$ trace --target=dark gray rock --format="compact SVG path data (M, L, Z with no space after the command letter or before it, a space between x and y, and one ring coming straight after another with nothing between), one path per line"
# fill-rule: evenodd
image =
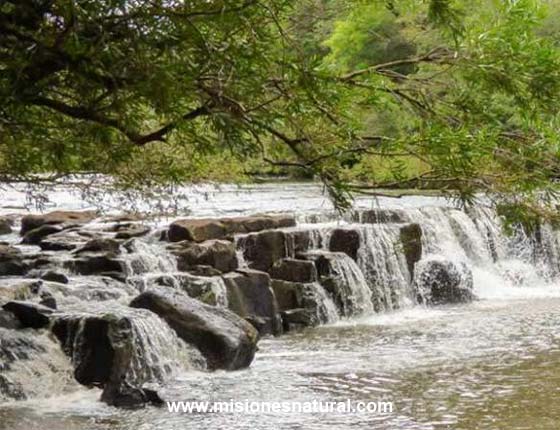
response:
M310 261L287 258L278 261L273 265L270 271L270 274L273 279L283 280L292 282L309 283L317 281L318 279L317 271L314 263Z
M352 217L354 221L366 224L377 223L404 223L408 222L408 218L405 211L401 209L396 209L376 208L368 210L358 211L353 213Z
M115 238L118 239L127 240L133 238L141 237L147 235L151 231L150 227L142 225L136 224L129 225L121 225L116 229L116 233Z
M247 322L228 310L206 305L178 291L166 290L152 290L143 293L131 302L131 307L147 309L155 313L165 320L182 340L197 347L206 358L210 369L219 369L234 370L249 367L254 357L258 336L257 331Z
M223 278L228 291L228 304L229 308L238 315L246 319L257 317L262 318L266 323L262 327L261 335L272 334L276 335L281 334L281 322L278 307L274 293L271 287L271 280L269 275L263 272L252 270L239 270L238 272L225 274Z
M24 261L24 257L19 249L16 248L9 245L0 244L0 276L21 276L25 274L29 269L29 265Z
M119 276L124 275L126 269L125 266L124 261L111 254L104 255L96 254L97 253L87 254L80 254L80 257L66 262L65 267L77 274L84 275L119 274Z
M0 216L0 235L4 235L12 233L13 220L11 218L3 216Z
M417 293L418 302L432 305L460 303L472 302L475 298L473 291L473 279L472 272L465 263L438 259L421 260L418 265L414 283Z
M353 259L357 261L358 250L360 247L360 236L358 231L349 229L336 229L332 231L330 238L329 246L330 251L335 252L344 252Z
M18 301L11 301L2 306L3 310L13 313L19 321L22 327L38 329L48 326L50 322L50 316L53 310L40 304Z
M415 265L419 262L422 257L422 253L423 249L422 244L422 236L423 234L420 225L415 223L403 226L400 230L400 239L407 264L411 279L414 275L414 271Z
M64 225L51 225L45 224L27 232L24 236L22 240L23 244L33 245L37 245L45 238L50 235L62 232L64 229Z
M271 269L274 263L282 259L287 257L286 237L284 232L275 230L270 230L258 233L253 233L238 239L238 246L242 251L245 259L251 269L267 272Z
M69 281L68 277L64 274L59 272L53 271L47 271L47 272L41 275L40 277L42 280L59 283L63 284L67 284L70 282Z
M287 332L302 329L306 327L311 327L316 326L318 322L315 315L311 311L307 309L300 308L298 309L293 309L285 311L281 313L283 325L283 329Z

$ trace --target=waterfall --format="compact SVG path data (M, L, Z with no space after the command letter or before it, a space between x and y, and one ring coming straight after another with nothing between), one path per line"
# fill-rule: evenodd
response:
M162 245L155 243L151 243L139 240L133 240L125 245L129 253L124 256L128 274L133 276L148 273L170 273L177 272L177 266L176 259Z
M342 314L346 317L372 313L374 312L373 304L371 299L372 293L362 272L354 260L344 253L332 253L331 264L335 282L340 292L341 300Z
M103 326L107 326L107 335L112 351L123 351L123 355L131 359L127 364L126 380L136 385L148 382L161 382L183 369L199 369L204 366L201 354L193 347L183 342L169 326L154 313L140 309L134 309L115 302L105 302L101 304L94 303L83 304L57 317L55 324L62 324L68 327L69 337L64 342L67 350L70 354L75 365L79 365L82 360L92 358L83 352L97 345L91 345L86 329L92 320L104 322Z
M57 343L45 333L39 333L31 330L17 331L0 328L0 402L12 400L22 400L32 398L44 398L61 394L68 391L77 389L78 385L74 380L72 373L72 367L69 360L62 351Z
M305 285L308 287L306 293L310 296L309 299L315 307L316 316L319 322L324 324L329 323L333 323L339 320L339 316L337 308L335 304L322 285L316 282Z
M358 251L358 265L373 293L373 306L376 311L392 310L411 305L413 301L413 295L406 260L404 255L399 246L399 239L400 229L398 225L392 224L371 224L358 227L362 242Z

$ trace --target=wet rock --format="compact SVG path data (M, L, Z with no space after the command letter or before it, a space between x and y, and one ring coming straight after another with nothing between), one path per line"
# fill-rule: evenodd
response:
M240 270L235 273L229 273L223 276L223 279L227 288L229 309L233 311L238 315L244 318L260 317L267 323L262 326L261 335L272 334L276 335L281 333L281 324L278 307L274 293L271 287L271 280L269 275L263 272L252 270Z
M22 327L17 317L12 313L8 311L1 309L0 310L0 328L9 329L18 329Z
M310 261L287 258L279 261L274 264L270 271L270 274L273 279L276 279L294 282L309 283L317 281L318 279L317 271L314 263Z
M151 231L150 227L142 225L136 224L130 225L122 225L118 226L116 235L115 236L116 239L120 239L127 240L133 238L141 237L147 235Z
M80 257L73 260L70 260L65 263L65 267L77 274L86 275L117 274L118 276L122 276L126 270L124 261L115 257L114 255L108 254L106 255L90 254L85 253L80 255Z
M101 396L102 401L111 406L127 409L134 409L141 408L147 405L162 406L164 402L156 391L154 390L143 388L133 386L125 381L117 384L108 384L104 389Z
M70 251L82 246L85 242L87 240L76 232L61 231L63 232L53 234L46 237L40 240L38 244L43 251Z
M220 240L210 240L202 243L188 242L180 242L180 246L174 245L171 248L173 254L177 257L178 269L182 271L188 271L194 267L200 265L213 267L221 272L228 272L236 269L238 265L235 247L231 242Z
M465 263L439 259L427 259L419 262L414 282L419 302L433 305L455 303L464 303L469 302L475 299L473 291L473 279L472 272Z
M405 256L409 273L413 278L415 265L419 262L422 257L422 230L419 224L410 224L400 228L400 240L403 248L403 252Z
M253 233L238 239L238 246L242 251L245 259L251 269L267 272L271 269L274 263L286 257L287 257L286 242L285 232L280 231L271 230L258 233Z
M50 225L46 224L29 231L25 234L22 240L22 244L35 245L39 244L42 240L48 236L58 233L62 232L65 228L61 225Z
M209 306L189 297L185 294L177 291L159 291L152 290L143 293L131 302L131 307L147 309L157 314L169 324L181 339L197 347L206 358L210 369L219 369L234 370L248 367L254 358L258 334L252 326L229 310Z
M296 308L301 305L302 290L305 288L303 284L273 279L271 284L277 303L279 311L282 312Z
M314 237L320 239L320 235L315 235L315 230L297 230L285 232L285 239L287 247L290 252L289 253L290 256L295 256L299 253L306 252L314 246L322 246L319 240L319 243L314 244Z
M57 308L57 304L56 300L52 294L48 292L46 292L41 295L41 298L39 304L50 309L56 310Z
M208 240L224 238L227 234L227 230L224 224L218 220L208 219L187 219L176 221L170 225L168 232L168 239L172 242L177 242L186 240L190 241L201 242Z
M48 326L52 312L52 309L42 305L28 302L16 301L11 301L2 306L3 310L13 313L19 321L22 327L38 329Z
M28 264L24 260L24 258L20 250L16 248L9 245L0 244L0 276L21 276L25 274L29 269Z
M344 252L354 260L357 261L358 250L360 247L360 237L359 232L355 230L345 229L334 229L330 237L329 246L330 251L335 252Z
M357 211L352 214L353 221L366 224L373 223L404 223L408 222L408 218L405 210L397 209L376 208L368 210Z
M182 290L190 296L206 304L214 306L227 307L228 303L227 291L224 282L220 276L199 276L188 273L182 273L171 276L165 275L158 276L150 279L150 284L158 286L163 286Z
M120 243L116 240L108 238L97 238L89 241L84 245L74 251L74 254L79 254L89 252L99 252L116 254L120 254Z
M97 216L95 211L55 211L45 214L24 216L21 221L21 229L20 234L23 236L28 232L44 225L55 225L59 224L76 225L84 224L91 221Z
M207 277L212 277L219 276L223 273L221 271L211 266L203 265L197 265L190 267L188 270L189 273L196 276Z
M168 237L170 241L175 242L186 240L198 242L214 239L223 239L230 238L235 234L241 234L255 232L272 229L291 227L296 225L295 218L287 215L281 215L277 216L257 216L216 219L188 219L178 220L171 224L168 233Z
M283 324L283 328L286 332L303 329L303 328L316 326L318 322L315 316L311 311L307 309L300 308L298 309L293 309L282 312L281 315Z
M13 221L10 217L0 216L0 235L2 235L11 234L12 232Z
M53 271L47 271L46 273L42 274L40 278L43 280L53 282L64 284L68 284L69 280L67 276L64 274L59 272Z

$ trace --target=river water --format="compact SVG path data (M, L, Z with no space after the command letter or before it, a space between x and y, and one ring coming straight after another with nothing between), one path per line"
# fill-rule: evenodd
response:
M28 430L41 429L141 430L220 429L560 429L560 284L557 277L556 232L548 231L547 257L538 257L527 238L510 239L500 233L485 209L469 217L462 212L444 210L450 203L442 199L423 197L407 197L402 199L359 199L355 205L360 208L387 207L402 209L410 219L420 223L424 231L424 252L468 262L473 270L475 292L479 300L469 304L429 308L404 301L397 309L347 318L320 327L261 340L256 358L250 368L244 371L208 373L184 370L160 389L163 399L182 401L347 401L393 401L393 413L336 413L184 414L153 407L135 411L124 411L106 406L98 401L100 392L77 387L69 395L0 404L0 429ZM295 211L304 226L314 217L326 225L336 223L331 206L316 185L281 184L244 187L225 186L218 190L208 186L184 190L191 216L220 216L277 211ZM51 194L52 208L84 208L92 205L83 199L59 192ZM3 212L23 211L24 194L16 190L6 193ZM101 204L110 211L117 198L108 195ZM484 243L493 234L492 247ZM490 255L491 250L497 255L495 263Z

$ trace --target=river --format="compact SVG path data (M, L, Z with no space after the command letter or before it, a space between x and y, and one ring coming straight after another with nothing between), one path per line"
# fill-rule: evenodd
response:
M401 198L359 198L354 206L363 209L379 207L401 210L424 229L424 256L435 255L467 262L472 269L477 300L470 304L427 307L404 299L393 309L346 318L321 326L261 340L256 358L249 369L235 372L205 372L184 370L165 383L159 392L164 399L180 401L273 401L277 402L344 401L392 401L392 413L261 413L185 414L154 407L133 411L111 408L98 401L100 390L77 387L66 395L0 404L0 429L25 430L68 430L299 429L556 429L560 427L560 285L558 281L557 232L546 229L543 253L526 237L507 238L498 228L493 214L484 208L469 216L460 211L447 211L451 203L440 198L412 196ZM226 185L218 189L208 186L183 189L184 205L194 217L214 217L283 211L297 212L300 228L319 228L346 224L338 219L318 186L311 184L276 184L239 187ZM49 194L51 209L81 209L91 207L91 202L60 189ZM2 212L26 211L24 189L6 192ZM108 194L93 204L110 211L119 208L120 198ZM394 256L380 252L375 241L370 244L372 258L388 260ZM388 263L385 267L392 283L400 284Z

